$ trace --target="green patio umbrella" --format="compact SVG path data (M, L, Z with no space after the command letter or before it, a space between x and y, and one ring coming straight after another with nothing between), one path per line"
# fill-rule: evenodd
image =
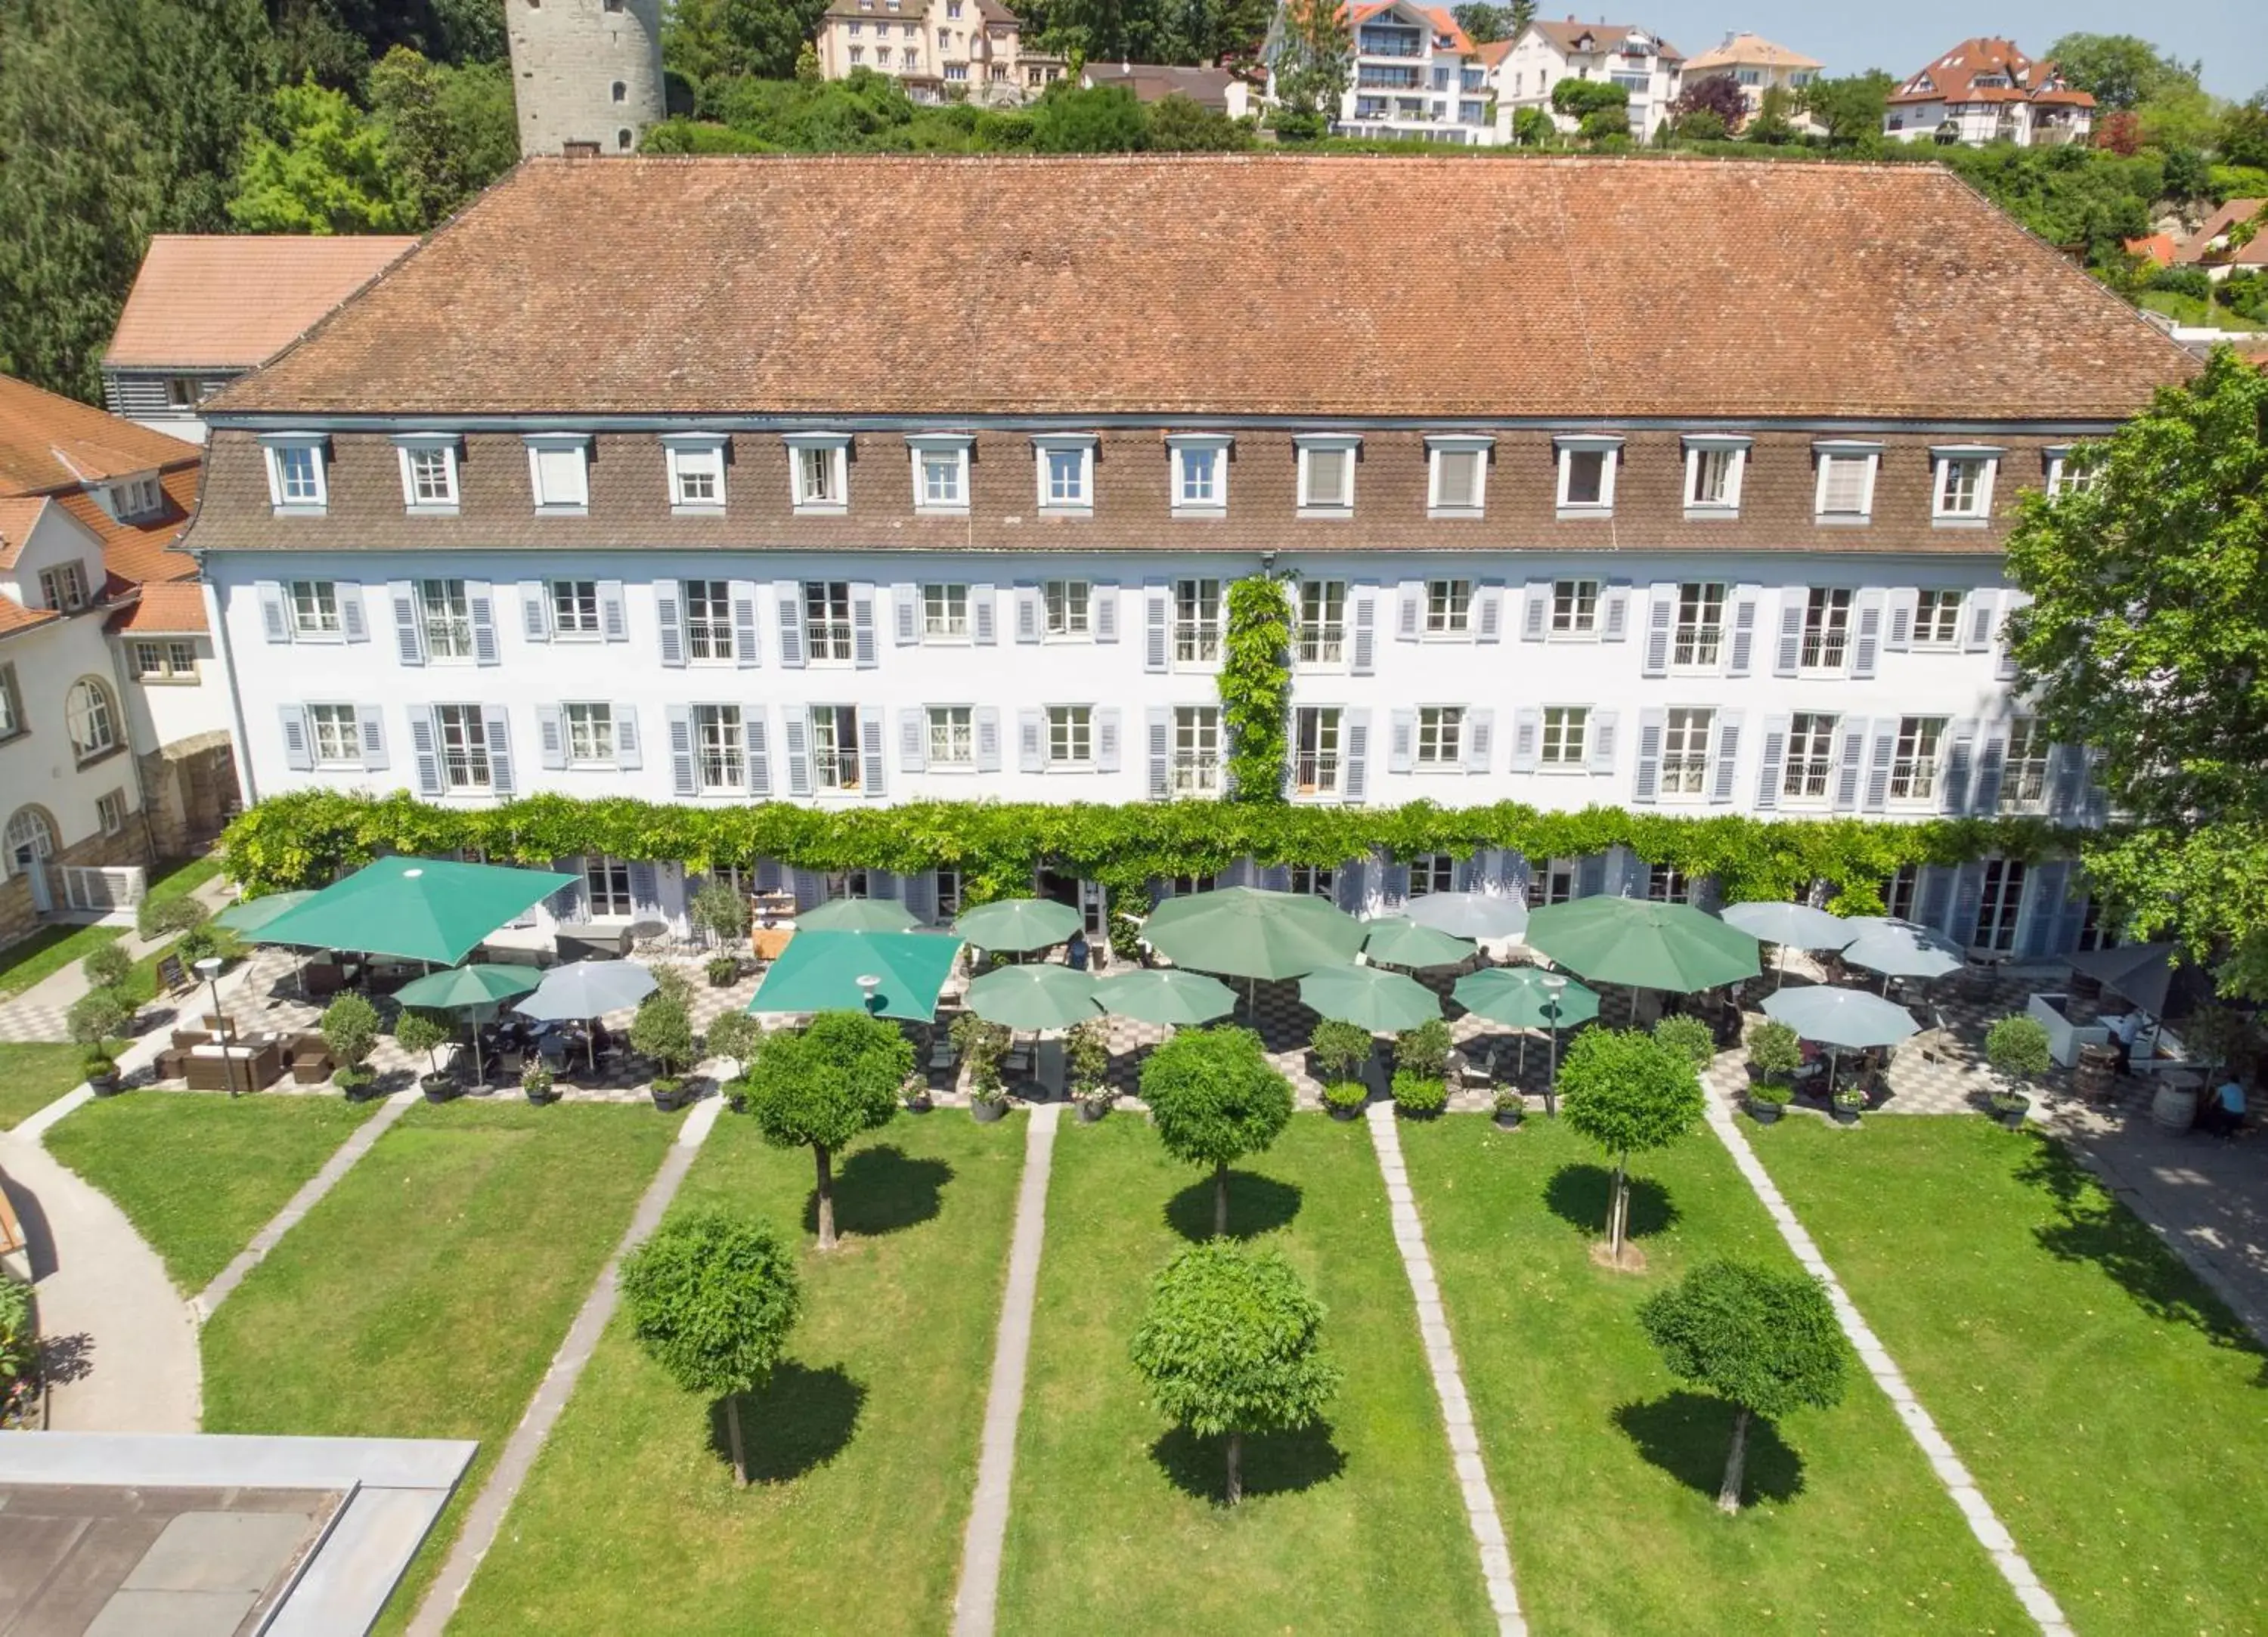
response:
M1252 979L1286 979L1351 962L1363 943L1363 926L1335 907L1314 896L1235 886L1172 899L1158 907L1143 924L1142 937L1181 967Z
M1531 913L1525 941L1557 964L1591 981L1686 994L1760 975L1758 939L1688 905L1601 896L1538 908Z
M404 985L394 996L403 1005L437 1010L464 1010L468 1012L468 1043L474 1054L475 1079L484 1079L485 1067L480 1052L477 1031L478 1010L529 993L539 986L542 974L530 967L474 965L432 973Z
M902 904L891 899L843 899L821 905L807 912L799 912L795 919L798 930L836 930L880 932L908 932L921 923Z
M981 1017L1014 1031L1040 1031L1070 1027L1102 1015L1090 976L1057 964L1003 966L971 981L966 992L966 1007Z
M1557 1031L1597 1017L1600 1000L1595 992L1562 974L1528 965L1483 970L1458 979L1452 991L1454 998L1469 1012L1487 1019L1521 1029L1518 1073L1523 1075L1528 1029L1543 1029L1552 1035L1552 1069L1556 1079ZM1549 979L1557 979L1560 987L1555 1000Z
M1145 1023L1173 1026L1202 1024L1228 1015L1236 1008L1233 991L1217 979L1178 968L1166 969L1133 969L1095 981L1094 994L1107 1012Z
M364 951L454 967L491 933L518 918L540 900L579 881L578 875L397 855L375 862L269 921L261 934L264 942Z
M1066 941L1084 925L1080 913L1071 906L1035 898L1014 898L993 901L970 909L957 918L953 929L968 942L989 951L1025 952L1049 948Z
M811 1013L827 1010L865 1010L871 1014L924 1022L933 1021L939 994L963 943L960 938L932 933L887 933L820 930L797 930L763 979L746 1009L753 1013Z
M1351 1023L1376 1032L1397 1032L1440 1017L1440 1002L1433 993L1406 974L1374 966L1345 965L1323 968L1300 979L1300 999L1325 1018Z
M317 896L316 890L309 889L278 892L241 901L228 907L213 916L213 924L234 930L248 942L260 943L272 942L263 935L263 930L270 922Z
M1373 964L1408 968L1425 968L1461 965L1476 952L1474 943L1417 922L1404 915L1389 915L1366 921L1364 952Z

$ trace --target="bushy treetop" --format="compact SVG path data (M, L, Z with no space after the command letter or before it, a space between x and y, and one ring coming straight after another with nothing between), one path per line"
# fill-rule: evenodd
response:
M1843 1396L1850 1354L1823 1284L1800 1273L1776 1274L1732 1260L1716 1259L1697 1266L1677 1285L1649 1297L1638 1309L1639 1321L1673 1374L1758 1414L1772 1418L1799 1407L1832 1407Z
M770 1226L714 1207L674 1215L623 1261L619 1280L637 1339L681 1386L689 1391L721 1395L753 1391L768 1378L801 1310L801 1293L792 1256Z
M1222 1240L1185 1249L1156 1277L1146 1316L1132 1343L1133 1362L1150 1383L1159 1411L1202 1435L1298 1429L1319 1420L1339 1388L1343 1373L1318 1352L1319 1332L1326 1311L1288 1263L1275 1251L1251 1252Z
M1559 1064L1558 1088L1562 1115L1577 1133L1616 1155L1666 1147L1686 1134L1705 1112L1704 1094L1691 1059L1645 1032L1593 1029L1578 1035Z
M1190 1164L1223 1165L1270 1147L1288 1123L1295 1105L1291 1083L1266 1061L1259 1035L1238 1026L1182 1030L1147 1057L1140 1071L1141 1096L1150 1108L1162 1143L1173 1156Z
M913 1049L895 1024L850 1010L820 1013L803 1029L777 1031L763 1038L748 1066L746 1079L747 1111L756 1119L766 1140L776 1146L840 1148L859 1134L886 1125L899 1109L898 1090L915 1067Z

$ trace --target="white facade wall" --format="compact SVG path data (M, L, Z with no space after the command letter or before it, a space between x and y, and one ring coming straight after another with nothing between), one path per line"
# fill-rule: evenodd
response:
M1668 105L1680 93L1683 62L1653 51L1643 56L1625 56L1619 49L1620 40L1601 34L1598 51L1570 55L1547 36L1532 28L1523 33L1494 69L1492 83L1500 112L1532 106L1551 111L1550 89L1564 78L1588 78L1611 82L1617 74L1645 75L1646 84L1629 87L1631 129L1634 140L1649 143L1668 117ZM1572 134L1580 121L1552 112L1555 126L1564 134Z
M128 633L111 639L119 647L122 672L130 679L126 704L135 750L144 752L213 732L229 732L232 727L226 683L215 657L214 645L209 635L137 637ZM195 675L191 679L136 674L133 650L136 642L154 642L163 648L186 643L196 652Z
M97 804L104 796L118 792L128 824L141 811L141 798L112 653L102 630L104 610L98 607L0 642L0 668L7 669L26 730L0 742L0 834L18 811L31 804L48 816L56 855L104 833ZM67 724L70 694L83 679L99 683L108 698L113 731L111 747L83 760L75 754ZM0 848L0 880L18 874L14 859Z
M1335 128L1343 135L1383 139L1417 138L1461 145L1494 145L1502 139L1489 106L1491 91L1479 59L1439 47L1434 25L1414 5L1381 13L1354 25L1351 75ZM1390 42L1415 44L1414 55L1395 49L1365 50L1366 44L1384 45Z

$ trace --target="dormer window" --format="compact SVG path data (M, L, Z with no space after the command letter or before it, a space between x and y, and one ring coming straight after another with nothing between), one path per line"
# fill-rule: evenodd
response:
M1477 518L1483 516L1487 465L1493 440L1484 436L1438 435L1426 437L1429 466L1428 517L1435 518Z
M1622 439L1612 436L1572 435L1555 438L1558 461L1557 516L1563 519L1611 516Z
M784 436L791 464L792 508L798 515L843 515L847 510L847 466L851 439L846 433L797 433Z
M1690 435L1683 439L1686 457L1684 514L1689 520L1738 517L1746 456L1751 441L1746 437L1711 435Z
M1861 525L1870 521L1872 493L1881 446L1875 443L1838 440L1816 442L1814 446L1817 470L1814 520L1827 525Z
M581 434L538 434L526 437L534 505L538 513L584 515L588 510L587 465L591 440Z
M969 510L969 473L971 437L964 434L919 434L907 437L911 459L915 510L919 514L967 516Z
M40 571L39 579L42 599L48 607L63 613L74 613L88 601L87 581L80 563L74 561L59 563Z
M1937 526L1981 526L1989 521L1999 448L1983 445L1945 445L1932 449L1933 469L1932 517Z
M320 515L327 509L326 438L319 433L270 434L262 437L273 509L279 514Z
M458 441L453 435L411 435L396 438L405 508L410 514L455 515L459 509Z
M1172 513L1177 517L1219 518L1226 515L1227 472L1231 440L1226 435L1201 434L1176 434L1167 437L1169 453Z
M163 510L164 497L159 480L154 473L122 480L105 486L98 495L103 508L115 519L125 523L154 515Z
M1351 516L1355 471L1361 443L1359 437L1338 434L1295 434L1299 465L1298 515L1303 518L1336 518Z
M1049 435L1033 437L1037 469L1037 506L1043 514L1087 516L1094 510L1094 470L1097 439L1092 435Z
M673 515L721 515L726 507L726 438L722 433L667 434L659 439L664 447L669 501Z

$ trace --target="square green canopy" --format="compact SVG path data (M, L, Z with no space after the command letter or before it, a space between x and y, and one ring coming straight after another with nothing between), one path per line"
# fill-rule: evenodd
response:
M895 933L804 929L796 932L762 981L747 1010L755 1013L810 1013L830 1010L870 1010L873 1014L922 1022L932 1021L939 993L964 940L939 933ZM880 980L872 989L873 1002L857 980L864 976Z
M364 951L453 966L490 935L515 920L537 902L578 880L571 874L398 855L378 860L268 923L260 932L261 942Z

